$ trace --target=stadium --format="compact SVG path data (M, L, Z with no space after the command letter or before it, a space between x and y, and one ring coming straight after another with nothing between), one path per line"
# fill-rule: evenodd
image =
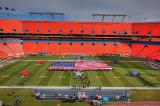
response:
M157 106L160 104L160 32L160 22L129 22L123 21L128 16L125 14L92 14L92 21L68 21L64 19L65 15L64 13L42 12L27 12L32 16L37 15L48 15L52 17L52 20L34 19L30 20L6 18L4 19L0 19L0 92L0 104L4 105L41 106L45 105L50 106L50 105L59 106L84 106L93 105L97 106L106 105L117 105L122 106L131 105L140 106L138 105ZM102 21L100 22L94 21L95 17L101 17ZM108 22L103 20L107 17L112 18L112 21ZM57 20L53 18L56 16L62 17L62 20ZM123 20L117 22L113 19L118 17ZM11 8L5 7L5 11ZM10 11L16 11L12 7Z

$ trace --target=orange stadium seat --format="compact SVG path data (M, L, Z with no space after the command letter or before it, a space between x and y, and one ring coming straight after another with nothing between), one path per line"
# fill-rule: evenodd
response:
M155 53L156 51L160 50L160 47L158 46L152 45L148 45L148 47L147 47L138 55L142 57L147 58L149 54Z
M61 26L60 27L61 31L62 29L62 34L70 34L71 27L71 23L69 22L62 22Z
M94 45L93 47L92 43L83 43L84 49L84 55L87 56L89 54L95 55L96 53L95 52Z
M52 22L52 27L51 31L53 31L50 33L55 34L59 34L59 33L63 32L62 26L62 22ZM61 31L62 32L60 32L60 31Z
M7 33L13 33L13 30L11 26L8 21L9 20L1 20L0 18L0 28L4 30L0 32Z
M117 52L118 50L120 55L121 53L121 56L130 55L131 54L130 50L131 52L130 47L128 44L117 44L118 48Z
M82 46L80 42L78 43L72 43L71 54L71 55L78 54L82 54Z
M92 34L92 30L93 26L91 23L92 22L84 22L83 21L82 26L84 30L84 34Z
M69 43L63 42L65 43L61 43L59 48L58 53L60 55L65 55L66 53L70 53L70 43Z
M9 48L13 51L16 56L20 56L24 54L23 49L23 45L19 42L8 42L7 44Z
M160 61L160 51L155 53L151 55L148 56L152 59L159 59Z
M132 24L130 23L121 23L121 24L126 32L127 32L128 35L132 35Z
M104 23L104 25L103 26L105 31L107 35L113 35L113 28L111 24L113 23Z
M119 54L119 51L117 51L118 49L117 50L118 46L112 43L107 43L106 45L106 49L109 55L110 54Z
M125 31L123 27L120 23L112 23L111 26L112 24L112 28L115 33L113 34L124 34L125 32Z
M48 22L41 22L40 33L44 34L48 34L52 32L51 31L52 24L49 20Z
M97 54L95 55L102 55L106 54L106 48L104 44L102 43L95 43L96 52Z
M133 56L137 56L140 51L143 50L143 49L145 45L139 44L132 44L132 51L131 55Z
M49 42L47 47L46 48L45 52L46 52L53 55L57 55L58 43L59 42Z
M156 23L156 24L152 30L152 35L155 36L160 36L160 23Z
M8 54L1 51L0 52L0 58L2 59L6 59L8 56Z
M136 35L134 34L139 35L139 32L142 26L143 26L142 23L133 23L132 25L132 29L133 35Z
M39 22L32 22L29 28L29 33L40 33L40 31L41 23Z
M139 33L139 34L144 36L149 35L149 33L151 30L154 24L149 23L149 25L147 22L146 24L142 24L144 25L140 28Z
M22 31L21 22L17 20L8 20L13 30L14 29L16 30L13 32L22 33Z
M37 42L35 47L33 48L32 53L38 54L40 52L44 52L47 46L47 43L45 42Z
M98 23L94 23L93 28L95 32L96 35L101 35L106 33L102 31L106 31L105 30L102 24L103 23L96 22Z
M36 46L36 42L25 42L23 43L24 47L24 52L25 54L30 53L35 46Z
M14 56L14 52L8 47L6 43L0 43L1 51L8 54L8 56Z
M82 30L82 26L81 23L78 22L74 22L70 25L72 26L72 30L71 28L73 34L80 34Z

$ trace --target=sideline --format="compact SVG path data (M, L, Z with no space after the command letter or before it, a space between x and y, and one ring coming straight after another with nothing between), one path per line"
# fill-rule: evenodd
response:
M29 89L73 89L73 87L71 86L0 86L0 89L7 89L14 88ZM118 90L160 90L160 87L103 87L100 89L105 90L111 89ZM82 90L86 90L91 89L89 90L94 90L98 87L88 87L90 88L80 89Z

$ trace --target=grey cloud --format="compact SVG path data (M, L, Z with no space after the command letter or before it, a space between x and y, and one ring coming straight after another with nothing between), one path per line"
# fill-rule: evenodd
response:
M144 21L144 17L148 17L147 21L160 21L160 11L159 13L160 7L160 0L0 0L0 6L6 6L16 8L21 11L17 11L17 14L26 14L30 11L35 11L40 12L38 11L47 12L62 12L66 14L66 18L67 20L86 21L91 21L91 14L96 13L103 13L126 14L129 16L131 16L131 21ZM1 17L1 13L0 15Z

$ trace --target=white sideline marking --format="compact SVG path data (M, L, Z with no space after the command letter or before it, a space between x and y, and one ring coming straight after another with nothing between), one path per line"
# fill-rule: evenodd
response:
M14 88L29 89L71 89L74 87L70 86L0 86L0 89L5 89ZM102 87L102 91L103 90L107 89L105 90L110 89L114 89L119 90L117 89L123 90L121 89L125 90L123 89L129 90L134 89L132 90L137 90L135 89L140 90L160 90L160 87ZM98 87L88 87L90 88L85 88L88 89L95 89Z

